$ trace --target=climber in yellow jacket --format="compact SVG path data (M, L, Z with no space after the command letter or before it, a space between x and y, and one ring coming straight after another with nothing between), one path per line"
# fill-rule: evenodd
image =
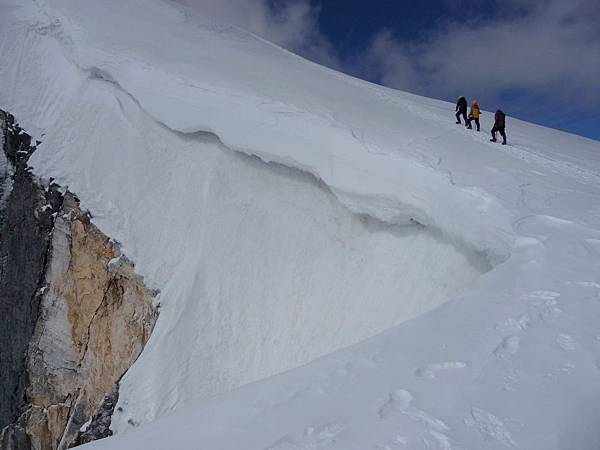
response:
M479 107L478 102L475 98L472 101L470 113L468 118L467 125L468 129L472 129L471 121L475 121L476 127L477 127L477 131L480 131L480 123L479 119L481 112Z

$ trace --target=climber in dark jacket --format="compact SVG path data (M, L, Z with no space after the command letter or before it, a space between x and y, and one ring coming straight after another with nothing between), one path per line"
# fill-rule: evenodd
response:
M491 131L492 135L491 142L496 142L496 132L499 132L503 139L502 145L506 145L507 141L505 130L505 114L501 110L497 110L495 114L495 120L494 125Z
M456 114L457 124L461 124L460 115L461 117L461 114L465 121L465 124L468 124L467 113L467 101L465 97L464 96L460 96L456 105Z

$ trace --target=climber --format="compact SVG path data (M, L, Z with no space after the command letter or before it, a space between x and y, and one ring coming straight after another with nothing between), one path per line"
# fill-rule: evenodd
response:
M471 121L475 121L478 133L480 130L480 123L479 119L480 115L480 110L477 99L473 99L472 101L470 113L468 118L467 125L468 129L472 129Z
M466 126L468 122L467 115L467 101L465 97L464 96L460 96L457 103L456 108L456 114L457 124L461 124L460 116L462 115L465 121Z
M496 132L499 132L503 139L502 145L506 145L507 141L505 130L505 115L502 111L498 109L495 114L495 120L494 125L491 131L492 137L491 142L496 142Z

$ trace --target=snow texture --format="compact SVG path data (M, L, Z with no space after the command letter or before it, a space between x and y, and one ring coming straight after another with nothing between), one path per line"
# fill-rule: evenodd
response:
M0 104L44 141L30 162L39 176L52 177L78 194L102 231L123 243L124 251L151 286L160 289L161 314L147 348L122 381L113 427L119 436L89 445L101 449L194 447L217 449L394 449L597 448L600 441L594 419L600 414L600 334L597 330L600 305L600 143L508 118L509 146L491 144L487 136L453 124L453 105L373 85L315 65L234 27L196 16L181 6L157 0L108 0L100 2L0 0ZM490 128L493 114L483 112L482 130Z

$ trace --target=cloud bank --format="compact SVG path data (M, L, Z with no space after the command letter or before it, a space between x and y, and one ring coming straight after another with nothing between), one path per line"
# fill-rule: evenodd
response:
M462 91L497 93L510 90L524 90L537 95L549 96L559 101L572 100L583 106L592 107L600 105L600 3L596 0L561 0L537 1L508 0L497 4L505 13L491 21L471 20L469 24L448 23L425 40L404 42L397 40L389 30L381 30L371 41L366 51L371 68L370 76L378 78L382 83L390 86L435 96Z

